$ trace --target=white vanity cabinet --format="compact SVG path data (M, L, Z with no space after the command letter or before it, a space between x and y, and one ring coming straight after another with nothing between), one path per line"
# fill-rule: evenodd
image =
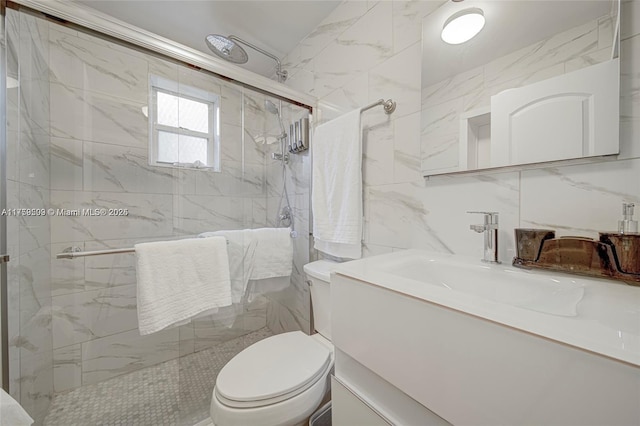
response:
M503 91L491 98L491 167L497 167L618 154L619 150L619 59L615 59L526 86Z
M332 275L332 339L336 353L335 376L345 388L366 404L356 404L346 412L375 414L391 424L406 425L432 425L455 424L493 425L499 424L520 425L534 424L555 425L640 425L640 365L636 365L637 325L633 303L625 304L625 299L637 300L636 289L595 280L577 281L586 295L578 303L578 317L556 310L545 313L512 305L508 297L501 301L484 299L483 292L466 294L464 286L458 292L429 281L428 274L419 274L423 282L389 272L409 256L420 257L423 253L411 251L368 258L346 264ZM615 359L615 352L610 356L575 346L584 344L574 339L583 335L592 340L595 349L603 345L620 346L619 340L628 344L622 349L631 361ZM351 426L344 408L353 397L340 388L333 396L335 407L334 426ZM486 285L477 280L471 284L481 290ZM442 260L435 255L434 261L424 263L436 265ZM608 310L618 314L609 317Z
M335 377L332 377L331 385L332 399L332 425L356 425L379 426L390 426L392 423L387 420L357 395L357 393L348 387Z

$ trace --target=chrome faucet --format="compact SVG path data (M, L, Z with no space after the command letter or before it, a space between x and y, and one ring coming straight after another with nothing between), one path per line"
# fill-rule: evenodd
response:
M483 253L484 257L481 261L489 263L501 263L498 259L498 212L467 211L467 213L484 215L484 224L470 225L470 229L478 233L484 233L484 248Z

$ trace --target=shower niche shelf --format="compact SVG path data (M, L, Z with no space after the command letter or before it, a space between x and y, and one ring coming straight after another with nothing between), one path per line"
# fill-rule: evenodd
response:
M460 137L459 166L461 170L476 170L491 167L491 114L490 107L486 107L463 113L460 118Z

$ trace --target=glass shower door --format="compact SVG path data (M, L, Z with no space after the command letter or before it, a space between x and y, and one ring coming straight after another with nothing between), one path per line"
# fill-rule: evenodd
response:
M9 390L8 360L8 338L7 305L7 276L6 265L10 259L7 253L6 226L6 215L0 214L0 386L7 391ZM6 86L5 84L7 75L6 70L5 13L5 6L3 2L0 6L0 82L4 82L0 85L0 213L6 208L6 127L5 123L6 115Z

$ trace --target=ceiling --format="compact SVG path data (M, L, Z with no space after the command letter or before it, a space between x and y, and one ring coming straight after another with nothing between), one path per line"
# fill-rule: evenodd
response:
M581 24L610 13L614 2L610 0L539 0L517 1L482 0L467 0L463 2L447 2L423 19L422 53L422 83L423 87L436 83L459 73L470 70L524 47ZM440 34L446 20L458 10L476 7L483 10L486 21L485 26L479 34L468 42L457 45L449 45L441 40Z
M213 55L205 43L205 38L208 34L235 35L283 59L296 45L319 25L321 21L332 12L341 1L313 0L269 1L201 1L183 0L179 1L109 0L76 0L78 2L133 25L203 52ZM241 66L262 75L271 77L275 68L275 61L249 48L246 48L250 60Z

